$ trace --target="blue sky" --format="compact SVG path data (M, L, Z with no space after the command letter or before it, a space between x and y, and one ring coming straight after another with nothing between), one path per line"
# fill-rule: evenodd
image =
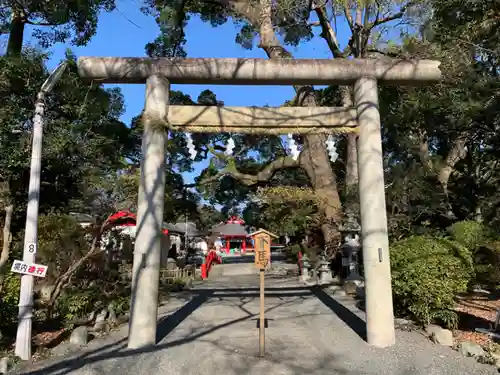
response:
M145 56L144 46L158 35L158 28L153 18L142 14L139 9L140 1L136 0L120 0L118 4L118 10L101 16L97 34L87 46L78 48L67 45L58 44L51 48L53 53L48 65L52 70L64 56L65 51L69 47L79 56ZM234 41L238 29L230 22L216 28L210 26L193 17L189 23L186 31L188 43L186 49L189 57L245 57L266 58L264 52L258 48L251 50L245 50ZM280 106L285 100L293 98L294 93L292 87L272 86L220 86L198 85L175 85L171 88L190 94L195 99L202 90L208 88L215 92L218 99L224 101L225 105L250 106ZM126 111L122 117L123 122L128 123L133 116L139 114L144 104L144 85L112 85L121 87L126 102ZM296 58L330 58L331 54L322 39L318 37L311 41L300 44L300 48L288 48ZM185 182L191 182L207 165L206 161L196 164L194 172L184 174ZM27 32L25 43L32 44L36 43ZM340 25L340 31L347 30L345 25ZM346 31L338 34L348 35Z

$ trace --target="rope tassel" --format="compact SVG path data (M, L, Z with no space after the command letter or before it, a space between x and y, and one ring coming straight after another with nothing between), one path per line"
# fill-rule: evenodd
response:
M298 146L295 141L293 137L293 134L289 133L288 135L288 139L287 141L289 150L291 155L294 160L298 160L300 153L300 149L299 151Z
M193 160L196 158L197 154L197 153L192 137L190 133L185 133L186 140L187 144L188 152L190 155L191 160Z

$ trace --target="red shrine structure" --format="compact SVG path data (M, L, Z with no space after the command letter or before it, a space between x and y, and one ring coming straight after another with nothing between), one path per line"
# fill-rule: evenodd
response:
M212 234L222 237L225 242L225 249L227 254L231 253L231 249L235 249L241 253L245 253L247 249L247 238L248 234L245 227L245 222L241 219L233 215L226 223L224 223L217 225L212 228Z

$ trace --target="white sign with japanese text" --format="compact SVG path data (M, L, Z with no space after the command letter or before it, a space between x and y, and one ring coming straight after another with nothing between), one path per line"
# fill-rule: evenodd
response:
M47 266L36 264L29 264L19 260L15 260L13 263L11 270L12 272L40 277L45 277L47 272Z

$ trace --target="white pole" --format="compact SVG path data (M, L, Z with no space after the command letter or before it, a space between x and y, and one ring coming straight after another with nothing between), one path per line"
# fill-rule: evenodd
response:
M41 162L42 150L43 126L43 119L45 108L45 94L51 91L66 69L67 63L63 62L52 72L42 86L40 91L37 96L37 100L35 108L35 114L33 119L32 148L29 185L28 202L26 217L23 258L23 261L29 264L35 262L37 247L37 236L38 214L40 191ZM15 348L15 354L23 360L29 360L31 357L31 343L32 321L34 277L30 275L22 275L19 303L18 327Z

